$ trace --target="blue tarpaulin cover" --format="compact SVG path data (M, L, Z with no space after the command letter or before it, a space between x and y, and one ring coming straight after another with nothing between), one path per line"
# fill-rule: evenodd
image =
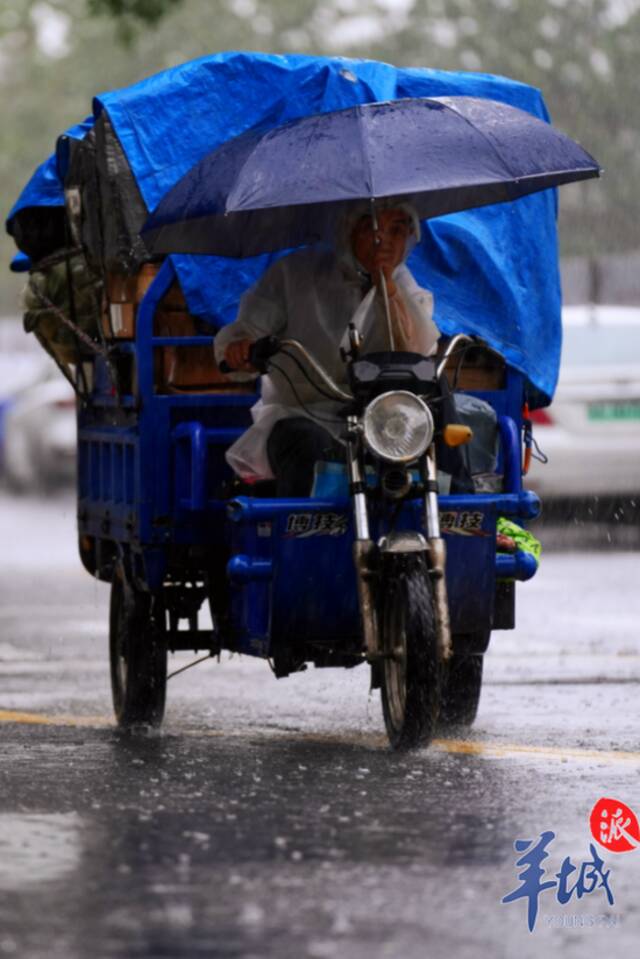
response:
M170 69L130 87L100 95L94 102L94 117L105 109L121 144L148 210L153 210L166 192L203 156L227 140L255 126L273 126L304 115L331 111L356 104L401 98L460 95L485 97L508 103L547 121L548 115L540 92L526 85L496 76L397 67L372 61L290 55L281 56L252 53L220 53ZM534 406L552 397L560 360L561 333L555 190L548 190L516 201L441 217L423 223L423 239L408 263L418 282L435 293L435 321L443 333L467 332L481 335L527 376L531 384L543 396L533 397ZM191 312L219 326L234 319L240 297L274 258L270 255L241 260L191 256L172 257ZM35 173L11 212L8 221L22 206L62 204L62 188L53 157Z
M20 210L31 207L61 206L64 202L63 186L59 175L57 154L53 153L34 172L7 216L7 232L12 233L11 224L14 217ZM94 118L90 117L80 123L73 126L63 133L61 138L82 139L93 126Z

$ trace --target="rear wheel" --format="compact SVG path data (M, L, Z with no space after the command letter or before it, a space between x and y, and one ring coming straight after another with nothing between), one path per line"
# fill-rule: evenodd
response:
M428 744L434 734L438 716L440 700L440 665L437 644L436 624L431 586L425 558L422 554L389 554L383 558L383 574L381 581L383 591L380 621L384 658L380 672L383 714L391 746L395 749L405 749Z
M164 713L167 676L167 653L164 635L164 612L158 598L133 588L127 581L120 566L115 572L112 584L110 614L110 660L113 703L118 724L123 727L139 724L160 726Z
M483 655L470 655L454 654L445 669L440 714L440 724L442 728L454 726L471 726L476 718L480 697L482 681Z

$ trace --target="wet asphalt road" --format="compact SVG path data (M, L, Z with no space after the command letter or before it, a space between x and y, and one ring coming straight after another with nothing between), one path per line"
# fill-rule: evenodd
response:
M601 849L615 901L610 906L601 888L561 906L552 889L541 894L534 934L527 931L525 901L502 905L500 899L518 886L513 841L553 830L545 879L552 878L566 855L578 866L590 857L589 810L602 795L624 800L640 814L640 744L638 740L640 657L638 553L550 553L535 580L519 589L518 630L495 635L487 659L482 703L474 731L463 740L444 740L410 755L392 755L385 746L378 695L369 695L366 671L313 670L276 682L265 663L224 656L170 680L167 718L162 733L123 735L112 725L106 659L107 589L86 576L75 557L72 501L62 499L48 505L0 498L0 527L4 544L0 582L0 957L281 957L425 957L634 955L640 933L640 851L616 855Z

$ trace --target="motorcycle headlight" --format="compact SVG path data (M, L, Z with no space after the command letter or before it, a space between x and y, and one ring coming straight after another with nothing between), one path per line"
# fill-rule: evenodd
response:
M393 391L378 396L366 408L363 421L364 440L371 452L383 460L396 463L409 463L421 456L427 449L433 438L434 426L432 414L424 401L414 394L404 391Z

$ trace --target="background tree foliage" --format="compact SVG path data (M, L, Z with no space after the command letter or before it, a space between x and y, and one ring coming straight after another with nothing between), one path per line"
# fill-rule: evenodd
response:
M117 26L117 32L119 39L127 45L131 43L135 35L135 29L138 24L152 25L156 24L171 10L181 4L184 0L87 0L89 11L95 15L106 14L114 18Z
M88 0L89 10L93 13L106 13L116 18L128 16L147 23L154 23L160 20L173 7L177 6L183 0Z
M596 156L607 172L601 181L562 188L561 242L565 253L590 254L639 248L640 197L634 186L640 178L640 99L636 72L640 57L640 0L0 0L0 81L3 117L0 126L0 169L5 215L32 169L50 152L60 131L89 114L94 93L126 84L185 60L219 50L236 49L332 54L383 59L396 64L501 73L541 88L555 123L578 140ZM16 283L1 272L0 310L11 310L15 301ZM0 244L2 263L12 255L12 242L5 238Z

